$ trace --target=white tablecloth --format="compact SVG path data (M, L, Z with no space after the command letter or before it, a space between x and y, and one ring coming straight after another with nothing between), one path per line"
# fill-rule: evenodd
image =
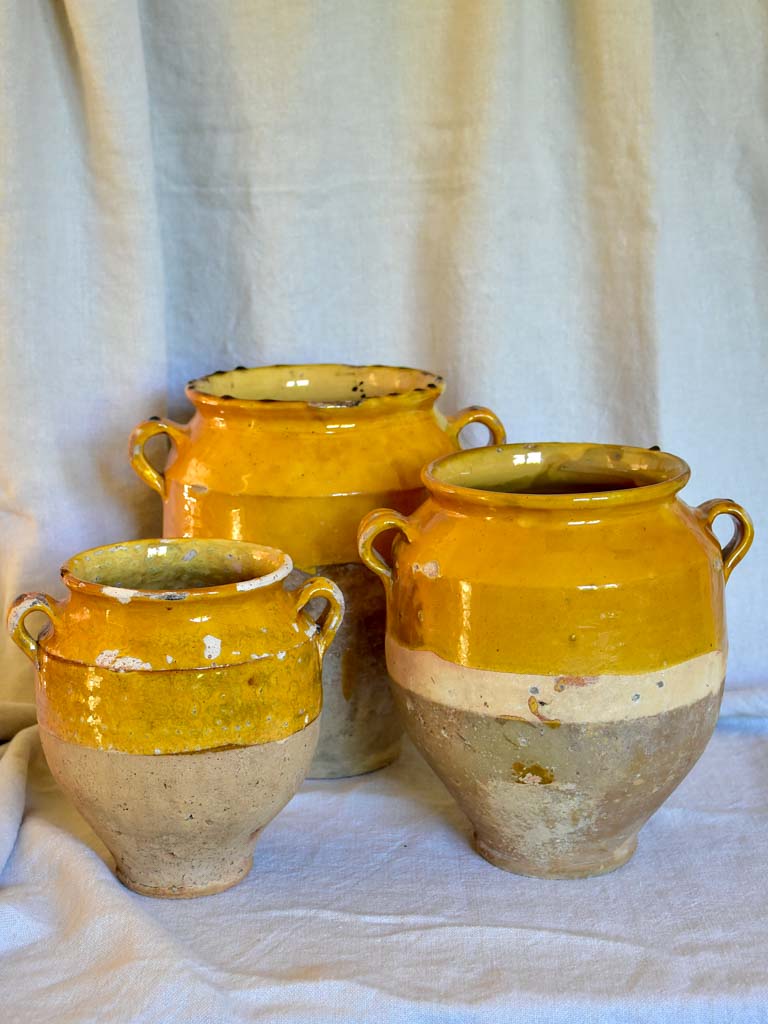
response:
M0 760L0 961L0 1021L4 1024L42 1024L96 1021L185 1023L253 1021L330 1022L548 1022L734 1022L742 1024L768 1020L768 747L767 690L729 691L724 716L701 762L643 831L636 858L613 875L582 881L543 881L508 875L485 862L469 848L469 824L436 778L410 746L397 764L374 775L345 781L307 783L260 839L254 869L245 881L227 893L190 901L160 901L133 894L115 881L105 849L53 783L45 765L34 724L17 733ZM0 704L0 723L8 734L32 719L28 708Z

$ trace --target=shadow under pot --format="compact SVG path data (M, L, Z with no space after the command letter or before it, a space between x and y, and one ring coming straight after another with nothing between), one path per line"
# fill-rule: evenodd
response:
M389 688L383 648L385 615L384 597L375 578L360 562L356 540L357 524L367 511L384 504L408 514L426 497L419 475L426 462L459 449L459 434L469 423L485 424L495 445L504 442L504 430L493 412L473 406L449 418L434 406L445 385L439 375L402 367L320 364L275 366L219 372L190 382L185 391L196 412L186 426L159 419L143 422L133 432L130 443L132 467L163 498L163 533L168 536L241 538L270 544L290 553L297 569L289 585L318 572L335 579L344 592L347 610L343 627L323 670L324 704L320 741L309 775L315 778L351 776L379 769L398 757L402 729ZM145 442L156 434L167 434L172 445L163 474L156 471L144 457Z
M115 857L119 879L129 888L151 896L186 897L213 893L234 885L249 871L258 834L293 796L307 773L317 742L322 699L321 661L343 617L343 600L337 586L327 579L311 579L293 594L282 585L292 569L290 557L272 548L224 540L140 540L98 548L74 556L61 570L68 594L61 602L43 594L24 594L10 607L8 625L12 638L37 666L36 701L42 744L52 774ZM36 640L24 625L32 612L43 612L50 622ZM327 605L317 622L303 610L315 598L323 598Z
M724 582L751 545L753 530L746 512L730 500L715 500L691 509L677 495L689 478L688 465L673 455L644 449L584 444L533 444L464 452L435 461L423 472L429 498L410 518L389 510L375 510L362 521L359 534L361 558L382 578L388 598L387 662L396 699L414 743L456 799L474 826L476 850L495 865L515 873L551 878L573 878L610 872L632 857L640 828L688 773L705 748L717 720L726 667ZM735 534L723 551L712 530L713 520L722 513L734 518ZM379 533L396 529L391 568L373 545Z

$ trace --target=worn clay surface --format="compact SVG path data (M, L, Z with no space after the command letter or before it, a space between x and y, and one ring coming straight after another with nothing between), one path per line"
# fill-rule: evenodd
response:
M345 602L345 616L334 643L326 653L323 663L323 710L318 747L309 772L309 778L330 778L360 775L383 767L396 759L400 751L402 728L392 697L385 661L384 642L386 611L385 595L376 577L364 566L352 563L344 565L325 566L320 569L323 575L328 574L342 590ZM306 576L295 569L287 585L299 584Z
M396 648L390 639L388 649L395 696L412 739L475 826L475 848L493 864L516 873L552 878L573 878L603 873L621 866L634 853L639 829L689 772L704 749L716 724L722 691L724 659L718 652L655 673L587 680L580 677L536 677L470 669L444 662L433 653Z
M142 755L100 750L64 741L41 729L42 745L52 774L115 857L118 876L129 888L146 895L171 898L192 897L221 891L237 883L250 870L255 843L261 831L295 794L306 774L319 736L319 719L285 739L251 746L175 755Z

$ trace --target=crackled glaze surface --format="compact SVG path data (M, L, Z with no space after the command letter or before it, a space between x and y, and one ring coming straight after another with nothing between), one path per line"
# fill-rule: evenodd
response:
M513 445L461 453L438 460L423 472L430 498L408 518L388 509L371 512L360 525L360 555L383 580L388 597L387 663L408 732L474 823L478 850L500 867L546 877L573 877L612 870L633 854L637 831L696 762L715 725L724 679L727 644L723 603L724 581L749 548L753 531L747 514L728 499L689 508L676 495L690 475L685 462L665 453L610 445ZM713 519L722 513L735 519L735 535L723 551L712 530ZM391 568L373 545L378 534L396 529Z

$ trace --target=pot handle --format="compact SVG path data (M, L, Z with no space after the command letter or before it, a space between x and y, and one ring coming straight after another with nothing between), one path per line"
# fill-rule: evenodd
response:
M321 661L332 642L342 622L345 608L343 594L337 585L329 579L324 577L313 577L306 581L298 592L298 598L296 608L297 614L315 597L323 598L328 602L328 606L315 621L320 631L318 639L318 645Z
M147 460L144 451L145 444L150 438L162 434L166 434L177 447L189 437L187 430L181 425L155 416L135 426L129 440L129 456L132 467L137 474L141 478L165 500L166 492L164 475L156 470Z
M7 628L12 640L35 663L37 659L38 647L37 639L33 638L24 626L24 622L28 615L34 612L43 612L50 620L55 630L58 625L58 617L54 608L55 600L47 595L39 593L28 593L18 596L9 609L7 619Z
M447 417L448 423L448 434L455 444L460 447L459 436L464 427L472 423L481 423L488 428L490 436L488 445L502 445L506 443L506 436L505 429L499 418L488 408L482 406L474 405L466 408L452 416Z
M374 546L374 542L380 533L393 529L400 530L409 542L414 539L415 527L413 523L399 512L389 509L375 509L364 516L359 525L357 538L359 553L364 564L380 577L389 595L393 582L393 570Z
M729 499L715 499L703 503L697 507L697 511L704 519L708 529L717 543L719 542L712 529L714 521L720 514L727 514L734 520L735 528L733 536L722 551L724 577L726 583L733 569L743 558L749 549L754 539L754 529L750 516L741 506Z

